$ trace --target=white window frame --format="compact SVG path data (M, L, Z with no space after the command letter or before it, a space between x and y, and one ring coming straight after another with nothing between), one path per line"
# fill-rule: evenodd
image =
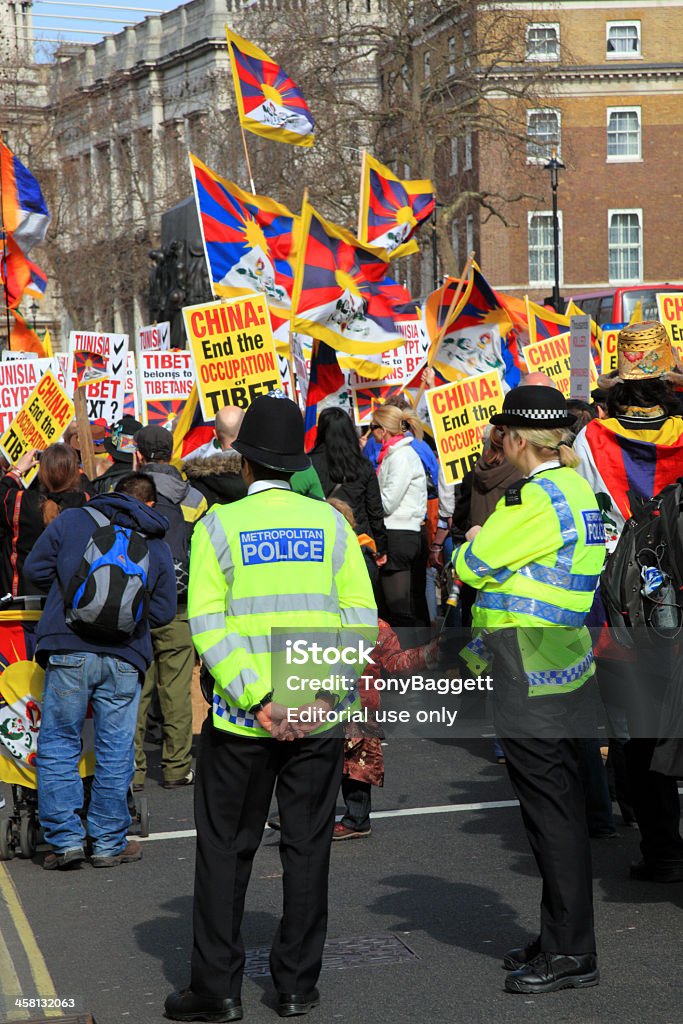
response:
M548 62L560 60L560 23L556 22L539 22L530 24L526 27L525 42L525 60L533 62ZM535 54L529 52L529 36L531 31L535 29L544 29L547 28L554 28L557 41L557 51L555 55Z
M463 59L463 67L471 67L472 47L472 34L471 29L467 28L462 31Z
M451 245L455 259L456 269L460 267L460 237L459 232L460 226L458 220L453 220L451 223Z
M456 40L455 36L450 36L447 43L448 49L448 75L451 76L456 74L457 70L457 55Z
M423 78L425 81L431 78L431 51L427 48L423 53L422 63L423 65Z
M642 162L642 110L640 106L621 106L619 107L608 107L606 113L606 127L607 137L606 141L607 157L607 162L611 163L632 162ZM622 113L630 113L635 111L638 121L638 150L637 154L609 154L609 127L611 114Z
M453 176L457 175L459 170L459 140L457 136L452 136L450 142L450 175Z
M550 279L540 279L532 278L529 255L531 251L530 238L530 232L532 221L535 217L544 217L550 220L551 232L552 228L553 210L535 210L527 213L527 270L529 286L546 287L554 285L554 262L551 242L551 259L552 269ZM559 281L562 286L564 279L563 236L563 216L562 211L558 211L559 249Z
M468 214L466 218L466 241L467 259L469 259L470 255L475 249L474 240L474 218L473 214Z
M608 209L607 214L607 218L608 238L607 242L608 262L608 277L610 284L640 284L643 280L643 262L644 243L643 234L643 215L642 208L633 208L629 209ZM636 277L620 278L612 277L610 273L610 243L609 236L612 218L620 215L636 215L638 219L639 233L638 276Z
M526 160L527 164L533 164L537 165L546 163L552 158L552 149L555 149L557 158L561 160L562 120L562 114L559 109L549 108L534 108L527 111L526 115L527 135L527 155ZM557 143L551 145L551 152L546 156L534 156L529 154L529 142L535 140L534 136L530 135L529 130L531 120L533 115L555 115L557 119Z
M473 169L473 132L468 128L465 133L464 154L464 159L463 168L465 171L469 171Z
M633 20L609 21L606 24L605 51L605 56L607 60L627 60L642 59L642 45L641 24L640 20L632 19ZM610 28L629 27L634 25L637 31L638 47L638 51L633 53L621 52L608 52L608 48Z

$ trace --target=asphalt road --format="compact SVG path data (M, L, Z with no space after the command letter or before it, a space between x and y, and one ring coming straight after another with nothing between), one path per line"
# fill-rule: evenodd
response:
M507 948L524 943L536 931L540 886L504 769L493 763L489 739L455 743L448 741L393 741L386 749L386 789L374 793L375 815L372 838L333 844L329 928L330 960L321 977L322 1006L311 1013L311 1022L429 1022L435 1024L533 1024L548 1019L557 1024L679 1024L683 1019L683 886L629 882L627 864L638 857L638 833L619 827L620 838L593 842L597 929L602 979L600 986L581 992L567 991L535 998L504 993L500 957ZM191 933L194 839L180 834L193 828L191 790L165 791L158 784L158 748L150 748L152 766L147 788L153 827L141 862L96 872L88 865L74 872L42 872L38 854L33 862L16 859L0 867L0 970L4 1019L16 1021L40 1014L15 1009L13 1000L54 993L92 1012L98 1024L159 1024L166 993L187 983ZM277 833L268 830L255 862L243 928L255 974L244 983L245 1019L258 1024L277 1020L269 977L258 972L278 919L281 888Z

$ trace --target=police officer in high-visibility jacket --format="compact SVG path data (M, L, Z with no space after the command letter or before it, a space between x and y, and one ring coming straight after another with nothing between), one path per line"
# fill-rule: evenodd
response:
M559 390L548 387L518 387L507 394L502 411L490 420L503 431L504 457L526 475L509 489L483 527L474 527L454 555L456 577L479 591L472 613L476 636L470 648L492 658L494 722L503 747L511 782L520 802L524 823L543 881L540 934L524 949L511 950L503 960L509 972L505 987L510 992L538 993L599 983L593 922L591 859L577 741L593 723L586 711L594 669L591 637L583 623L591 607L605 556L604 534L597 502L588 484L571 468L576 461L568 428L574 421Z
M292 492L288 478L311 464L304 452L304 427L298 407L287 398L258 397L247 410L234 448L241 454L248 496L228 506L217 506L194 528L187 607L194 643L214 679L213 705L202 731L195 794L197 838L193 944L190 987L166 998L166 1016L178 1020L232 1021L242 1019L241 992L244 957L240 928L252 861L261 840L275 785L280 814L284 901L283 914L269 957L280 1017L301 1015L319 1004L317 984L326 932L328 871L336 798L341 780L343 749L342 732L327 720L332 705L337 716L359 702L355 682L336 693L324 692L293 715L273 694L272 651L276 636L287 635L293 641L315 628L335 636L357 629L371 646L377 636L377 612L363 554L350 526L332 506Z

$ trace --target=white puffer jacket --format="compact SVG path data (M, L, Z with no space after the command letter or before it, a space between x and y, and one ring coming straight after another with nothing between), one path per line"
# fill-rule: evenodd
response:
M425 471L421 460L412 447L410 438L406 437L390 447L382 462L378 476L380 490L385 516L385 527L390 530L407 530L419 532L427 513L427 487Z

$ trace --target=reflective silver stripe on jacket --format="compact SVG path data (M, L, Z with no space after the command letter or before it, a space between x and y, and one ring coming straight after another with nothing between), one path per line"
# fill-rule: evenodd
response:
M201 656L211 670L230 655L234 649L241 649L250 654L268 654L271 650L271 635L259 635L243 636L239 634L230 633L225 635L218 641L203 652Z
M215 512L204 517L203 522L220 568L230 586L232 582L234 568L229 545L223 525Z
M377 625L378 618L376 609L371 609L356 606L354 607L341 608L340 613L343 626L366 626L373 627Z
M226 626L225 615L220 611L215 613L210 613L197 615L189 618L189 625L192 635L198 634L217 629L225 630Z
M258 614L275 614L281 612L328 612L334 614L340 613L338 605L329 594L305 593L295 594L271 594L255 597L229 598L227 614L236 616Z
M554 586L567 590L578 592L594 592L600 579L599 575L584 575L570 572L562 568L545 566L538 563L529 563L518 570L519 574L537 582Z

